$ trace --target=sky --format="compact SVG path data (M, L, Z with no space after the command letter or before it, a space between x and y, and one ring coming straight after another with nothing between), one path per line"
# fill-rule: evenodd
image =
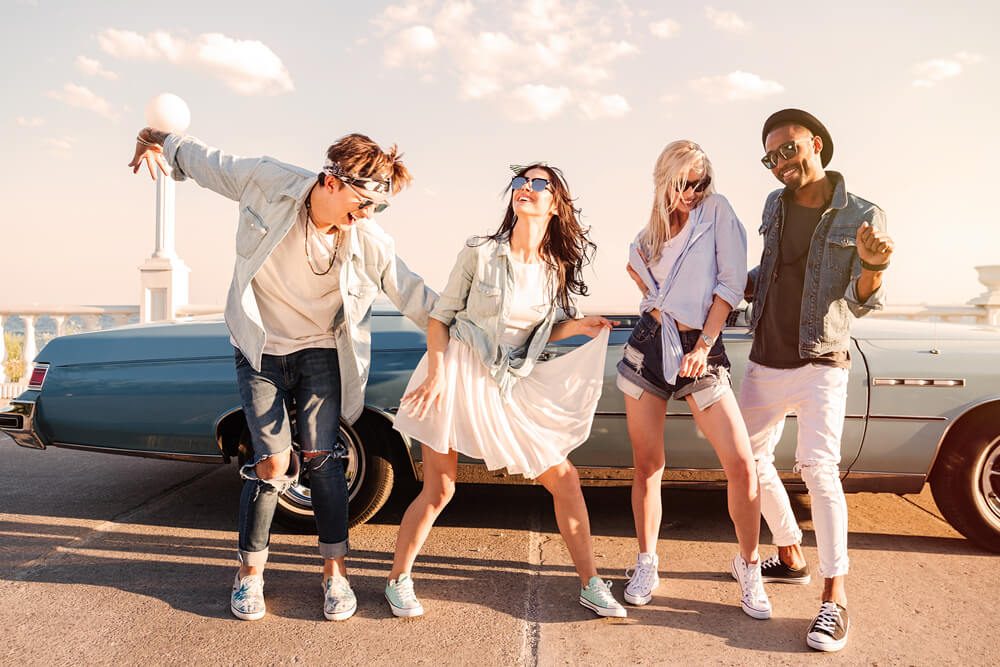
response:
M0 56L7 64L2 75L0 190L5 206L1 217L0 309L19 305L138 304L139 267L154 250L154 184L127 168L147 101L164 91L183 97L192 112L188 133L236 155L267 155L318 171L327 146L347 132L364 132L383 145L398 144L416 179L377 220L396 240L399 256L440 290L465 238L497 229L503 215L510 164L542 160L563 169L599 252L587 275L594 305L632 303L637 293L624 272L628 244L649 218L654 160L668 142L682 138L697 141L714 162L717 189L729 199L748 232L750 266L760 257L759 217L765 196L779 184L761 164L760 126L770 113L786 106L807 109L825 122L836 148L830 168L843 173L849 190L883 207L897 249L886 279L889 304L959 304L984 292L973 266L1000 263L1000 217L993 202L1000 134L993 128L1000 99L1000 44L995 36L1000 3L976 2L682 2L565 0L278 3L174 0L168 3L4 0L0 25ZM176 187L177 253L191 269L190 303L223 305L232 270L238 206L189 182Z

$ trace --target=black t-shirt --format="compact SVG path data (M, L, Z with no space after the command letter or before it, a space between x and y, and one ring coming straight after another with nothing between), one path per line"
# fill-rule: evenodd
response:
M836 351L816 358L802 359L799 355L799 338L801 306L806 269L812 237L826 207L814 209L799 205L788 199L784 199L785 212L779 250L772 282L768 289L763 312L756 329L750 354L750 360L763 365L776 368L796 368L811 363L818 363L840 367L849 368L850 362L848 350Z

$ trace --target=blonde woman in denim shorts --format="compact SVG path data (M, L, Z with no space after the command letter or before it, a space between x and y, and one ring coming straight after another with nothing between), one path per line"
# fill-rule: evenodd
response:
M446 287L430 316L426 355L413 373L395 420L395 428L422 444L423 489L404 514L397 538L394 560L385 595L394 616L409 617L423 614L410 574L415 560L436 519L454 494L458 453L485 461L486 466L537 480L552 494L558 526L580 578L579 603L601 616L625 617L626 611L612 596L609 583L597 576L588 517L578 475L566 456L588 438L602 386L610 321L600 316L579 317L571 296L587 294L581 271L594 251L559 169L538 164L515 168L506 214L496 234L470 239L460 253ZM594 339L562 356L543 362L538 357L548 342L582 334Z
M771 617L771 606L762 585L758 550L760 502L755 465L746 429L731 386L728 360L720 337L728 315L741 301L747 277L746 233L726 198L714 192L712 163L702 149L692 141L677 141L665 146L654 168L655 195L649 221L631 246L628 271L642 291L641 318L632 332L618 366L618 385L625 395L627 422L634 458L632 501L639 553L625 590L625 601L635 605L648 604L659 583L656 545L662 517L661 485L665 464L663 433L668 399L686 399L698 429L705 435L717 453L728 480L728 506L740 547L730 566L741 586L741 607L748 615L762 620Z

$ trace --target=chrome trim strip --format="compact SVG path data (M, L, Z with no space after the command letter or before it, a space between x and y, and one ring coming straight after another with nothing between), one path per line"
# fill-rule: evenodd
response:
M907 421L930 421L934 422L939 421L949 421L947 417L939 416L921 416L899 415L888 415L874 414L869 416L869 419L873 420L877 419L884 420Z
M51 446L60 448L85 451L158 459L204 463L225 463L224 457L220 454L203 454L172 452L158 452L76 444L72 443L52 442Z
M845 492L871 492L903 494L908 493L919 493L922 489L927 480L925 474L852 471L841 481Z
M34 427L34 419L35 403L31 401L21 401L14 399L7 407L0 409L3 413L15 415L21 417L21 425L20 429L4 428L0 430L5 433L19 446L31 449L44 450L47 446L37 433Z
M949 388L964 387L967 381L963 378L950 379L940 378L873 378L871 382L871 386L913 386L926 387Z
M723 469L668 469L664 473L663 486L675 487L725 488L727 482ZM456 481L463 483L473 483L507 485L529 485L538 483L519 475L512 475L503 470L490 471L481 463L458 463ZM633 467L614 467L578 466L577 471L583 486L592 487L618 487L631 485L634 471ZM779 477L789 485L803 485L799 473L790 471L779 471ZM418 480L422 480L422 462L414 462L418 474Z
M597 416L606 417L613 417L626 418L626 413L622 412L610 412L598 411L594 413L596 418ZM690 413L676 412L668 412L664 415L667 417L686 417L691 418L694 416ZM845 419L866 419L865 414L851 414L845 415ZM795 418L796 414L790 414L786 417Z

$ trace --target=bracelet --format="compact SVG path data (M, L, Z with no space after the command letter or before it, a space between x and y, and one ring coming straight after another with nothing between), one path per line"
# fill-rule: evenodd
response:
M867 262L862 259L861 262L862 268L871 271L879 272L884 271L891 265L888 261L883 264L871 264Z

